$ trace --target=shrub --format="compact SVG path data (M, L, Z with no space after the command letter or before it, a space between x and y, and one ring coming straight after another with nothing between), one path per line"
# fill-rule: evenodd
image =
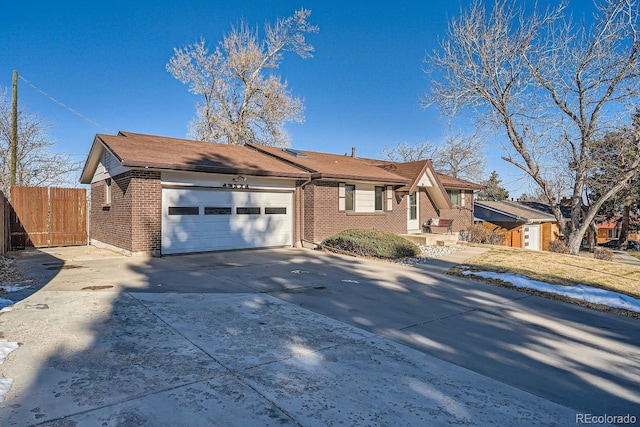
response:
M502 233L491 231L486 231L481 225L477 224L459 232L459 240L464 241L471 243L484 243L494 245L500 245L504 244L505 237Z
M569 254L569 250L566 246L563 240L555 240L549 243L549 251L551 252L563 254Z
M608 248L599 247L594 248L593 258L607 261L611 261L613 259L614 251Z
M466 229L459 232L459 239L471 243L481 243L485 241L486 237L486 233L481 225L474 225L471 227Z
M394 259L418 255L420 251L419 247L413 243L401 237L394 234L372 229L349 229L325 239L321 244L327 247L349 252L357 255L389 259Z
M486 233L486 242L487 244L496 245L503 245L505 240L505 236L501 233L491 231Z

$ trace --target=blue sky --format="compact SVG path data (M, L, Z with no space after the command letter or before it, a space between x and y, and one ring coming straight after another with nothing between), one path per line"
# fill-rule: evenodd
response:
M435 107L420 109L419 99L428 89L428 81L421 69L425 53L433 50L444 33L448 20L470 1L350 1L316 0L299 1L217 0L154 1L118 0L106 2L46 1L38 0L4 3L0 20L0 86L11 89L12 69L46 93L108 129L90 124L20 80L19 99L21 107L44 117L50 126L49 134L56 143L55 150L75 154L82 160L89 149L95 134L121 130L184 138L198 98L165 70L175 47L182 47L203 37L212 47L242 18L262 29L263 23L288 16L301 7L312 10L310 22L320 27L320 33L309 35L308 40L317 49L313 58L304 60L294 55L286 56L278 72L288 81L291 92L305 100L305 124L287 125L294 148L343 154L355 146L361 157L380 157L382 148L402 141L417 143L425 139L438 143L446 134L465 128L460 124L446 122ZM529 190L519 172L499 159L499 149L488 144L487 174L495 168L513 197Z

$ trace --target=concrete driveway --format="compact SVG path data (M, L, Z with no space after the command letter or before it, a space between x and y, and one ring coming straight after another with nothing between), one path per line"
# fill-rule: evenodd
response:
M42 277L43 287L0 316L2 338L22 344L0 366L1 375L14 381L0 409L0 425L94 426L323 425L576 425L582 414L640 417L640 334L639 321L445 275L444 269L474 253L472 249L417 268L295 249L245 251L147 258L129 258L91 247L52 249L22 253L19 263L34 276Z

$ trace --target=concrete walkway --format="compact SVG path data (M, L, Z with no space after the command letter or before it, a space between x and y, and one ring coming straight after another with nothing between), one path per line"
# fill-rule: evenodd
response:
M614 253L614 258L613 260L621 263L640 267L640 259L630 255L624 251L615 250Z
M5 339L22 343L0 367L1 374L15 381L0 410L0 426L130 425L362 425L575 425L576 413L615 414L639 412L640 338L636 321L539 298L442 274L446 267L476 253L474 247L419 268L292 249L214 253L148 259L128 258L90 248L58 248L22 256L19 262L33 274L42 276L47 284L0 316L0 327Z

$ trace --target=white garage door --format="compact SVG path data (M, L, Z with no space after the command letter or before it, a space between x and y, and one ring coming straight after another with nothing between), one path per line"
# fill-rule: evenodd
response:
M292 246L292 192L265 192L234 190L162 188L162 253L167 254L232 249L284 246Z

